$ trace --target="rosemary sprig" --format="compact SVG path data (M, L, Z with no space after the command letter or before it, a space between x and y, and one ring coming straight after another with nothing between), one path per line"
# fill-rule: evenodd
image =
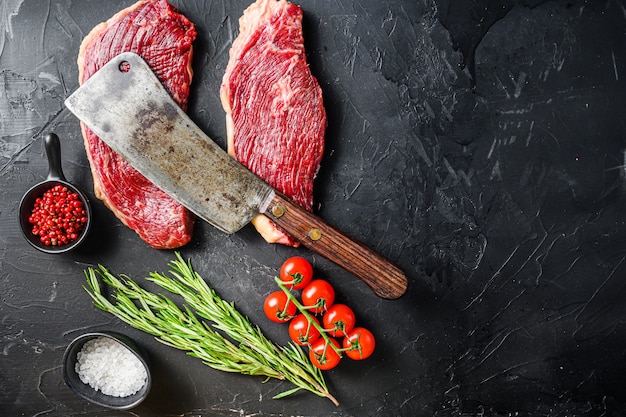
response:
M234 304L223 301L192 267L190 261L185 262L177 251L175 260L171 262L169 275L153 272L148 279L167 291L182 297L186 304L182 309L164 295L152 293L142 288L134 281L125 275L115 276L100 264L97 269L89 268L85 271L88 285L83 288L88 292L97 308L114 315L133 327L150 334L166 345L187 351L189 355L199 358L208 366L223 371L262 376L291 382L296 387L273 397L282 398L303 389L329 399L337 406L337 401L329 392L321 371L311 364L307 356L300 347L292 343L284 347L276 345L266 338L258 326L254 325L235 308ZM111 289L110 299L103 294L100 280ZM198 316L210 322L201 321Z

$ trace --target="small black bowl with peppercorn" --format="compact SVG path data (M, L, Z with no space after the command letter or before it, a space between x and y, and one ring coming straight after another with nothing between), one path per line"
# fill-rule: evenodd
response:
M52 133L44 136L44 143L49 165L49 172L45 181L34 186L26 192L20 203L19 210L19 218L21 230L27 241L35 248L46 253L62 253L70 251L80 245L85 239L91 226L92 216L89 200L83 192L67 181L62 171L60 140L56 134Z

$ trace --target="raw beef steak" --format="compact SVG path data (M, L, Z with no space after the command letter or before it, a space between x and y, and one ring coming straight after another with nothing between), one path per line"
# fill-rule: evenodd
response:
M306 60L302 31L302 11L300 7L283 0L258 0L246 9L239 21L240 31L230 50L230 58L221 86L221 101L225 111L229 153L255 174L308 210L312 210L313 200L313 182L323 155L326 118L320 86L311 73ZM252 222L267 242L297 246L297 242L281 230L265 216L259 215Z
M78 57L79 83L83 83L112 58L122 52L134 52L143 57L169 92L182 108L186 108L192 76L191 62L192 56L192 44L196 35L194 25L165 0L145 0L119 12L107 21L96 26L86 37L81 44ZM161 249L175 248L187 244L192 236L194 220L193 214L162 191L140 174L96 136L89 128L81 124L85 145L93 176L95 195L126 225L137 232L141 238L151 246Z

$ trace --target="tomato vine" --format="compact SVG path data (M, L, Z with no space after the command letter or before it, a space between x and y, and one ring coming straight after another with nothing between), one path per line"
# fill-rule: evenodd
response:
M264 310L269 319L275 322L290 322L289 327L289 334L292 341L301 346L309 346L309 357L314 366L322 370L329 370L337 365L344 354L352 359L361 360L371 356L375 347L375 338L369 330L362 327L355 327L356 318L351 308L343 304L335 304L335 291L331 284L321 279L312 279L313 273L312 267L306 259L299 257L292 257L284 262L280 270L280 276L274 278L281 291L271 293L266 299ZM324 314L321 322L316 318L315 314ZM300 301L296 295L295 290L301 290ZM336 338L343 338L343 342L339 343ZM268 309L268 304L273 306Z

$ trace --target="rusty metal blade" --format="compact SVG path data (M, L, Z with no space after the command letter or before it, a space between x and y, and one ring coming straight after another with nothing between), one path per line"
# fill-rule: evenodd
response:
M65 105L99 137L143 175L168 194L204 220L227 233L235 232L245 225L258 213L264 211L274 192L269 186L232 158L203 132L194 123L174 101L142 58L132 53L124 53L114 58L89 79L65 101Z

